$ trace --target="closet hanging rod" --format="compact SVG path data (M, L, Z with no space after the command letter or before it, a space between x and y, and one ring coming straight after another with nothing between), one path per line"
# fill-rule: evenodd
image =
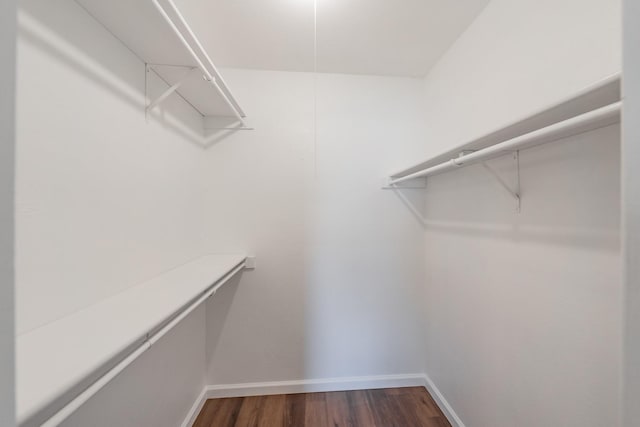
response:
M130 365L186 317L202 304L204 301L216 293L220 287L226 283L240 271L246 267L246 261L244 261L228 273L221 279L215 282L209 289L205 291L183 310L170 320L156 332L146 337L143 343L73 399L41 425L41 427L57 427L92 397L103 388L114 378Z
M232 95L230 90L223 77L209 56L206 49L202 45L188 24L180 11L172 0L166 0L171 6L174 12L202 54L213 71L213 75L217 81L221 83L224 89L223 89L234 105L236 110L242 117L246 117L246 115L242 108Z
M225 92L217 81L219 80L224 84L221 77L213 65L208 56L175 5L172 0L166 0L171 7L174 13L180 21L181 25L185 28L189 35L195 42L199 50L204 53L205 57L211 65L216 76L212 75L194 49L158 0L152 0L155 7L167 23L195 61L202 72L207 81L211 83L227 105L231 110L242 125L243 128L249 128L244 120L244 113L240 108L238 104L228 90Z
M471 153L457 157L431 167L397 178L390 177L388 184L392 186L410 180L439 174L454 169L500 156L512 152L542 144L548 143L620 122L620 117L622 102L619 101L574 117L528 133Z

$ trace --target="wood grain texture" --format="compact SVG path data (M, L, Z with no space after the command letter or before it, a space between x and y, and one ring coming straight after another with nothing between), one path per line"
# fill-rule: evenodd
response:
M424 387L409 387L402 388L321 393L261 396L238 398L211 399L206 402L193 426L198 427L424 427L452 427Z

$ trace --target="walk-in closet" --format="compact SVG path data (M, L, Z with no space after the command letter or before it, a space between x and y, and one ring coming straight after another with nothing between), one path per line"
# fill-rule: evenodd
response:
M0 13L0 427L639 427L640 417L640 6L633 0L1 0Z

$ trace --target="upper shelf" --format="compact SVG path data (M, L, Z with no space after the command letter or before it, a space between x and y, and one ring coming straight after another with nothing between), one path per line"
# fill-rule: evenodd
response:
M452 167L468 164L466 160L487 158L486 154L499 155L502 151L500 146L504 145L505 149L522 148L552 141L619 121L620 81L620 75L614 75L567 98L547 108L490 133L423 161L391 174L390 183L400 182L411 177L421 177L448 170Z
M18 423L22 426L41 425L50 415L58 409L51 406L61 406L74 397L74 393L92 383L113 365L113 361L133 346L139 344L187 305L218 283L244 266L246 256L221 254L206 256L171 270L153 279L133 287L75 313L17 337L16 348L16 391Z
M146 63L170 86L179 85L175 90L203 116L237 117L241 122L245 114L201 44L184 19L172 0L76 0L81 6ZM191 76L180 83L188 68L197 69L199 75Z

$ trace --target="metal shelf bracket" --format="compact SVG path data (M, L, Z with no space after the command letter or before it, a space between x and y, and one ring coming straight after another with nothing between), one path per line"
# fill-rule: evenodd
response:
M182 66L171 66L186 69L186 71L178 81L172 85L153 101L150 98L149 93L148 82L149 80L148 75L151 71L155 71L155 66L160 66L162 65L148 64L145 64L146 77L145 82L145 92L147 103L145 110L145 116L148 118L149 111L151 111L179 89L191 76L198 67Z
M519 151L515 151L512 155L516 172L515 183L513 188L508 184L505 181L494 169L485 162L481 163L483 167L491 176L495 178L502 188L515 200L516 204L516 212L519 213L521 212L521 199L520 176L520 172Z
M417 178L416 180L404 182L399 184L391 183L391 178L385 178L382 185L382 190L396 190L419 189L426 189L427 187L426 182L426 178Z

